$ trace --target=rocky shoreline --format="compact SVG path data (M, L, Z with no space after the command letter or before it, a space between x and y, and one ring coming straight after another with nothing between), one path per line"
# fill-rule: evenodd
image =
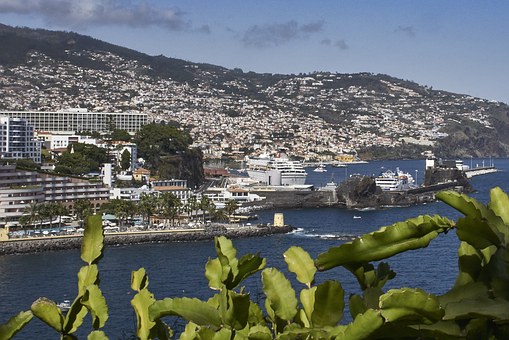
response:
M157 231L150 231L126 233L117 233L105 234L104 244L112 246L151 243L184 242L211 240L216 236L222 235L232 239L236 238L255 237L286 233L291 232L294 228L290 226L277 227L273 226L255 226L251 227L227 228L220 230L179 230ZM82 236L68 236L66 237L55 237L20 239L16 239L0 242L0 255L35 253L47 251L52 251L72 249L77 249L81 247Z

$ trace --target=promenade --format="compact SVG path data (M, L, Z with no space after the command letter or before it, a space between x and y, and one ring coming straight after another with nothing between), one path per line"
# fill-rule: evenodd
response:
M287 226L278 227L270 225L263 225L249 226L220 224L222 225L215 225L211 228L176 228L170 229L105 233L104 244L116 246L146 243L185 242L211 240L216 236L225 236L229 238L234 238L257 237L278 234L287 233L293 230L293 227ZM0 241L0 255L31 253L71 249L77 249L81 247L82 235L64 235L60 236L50 236L23 238L16 238L3 241Z

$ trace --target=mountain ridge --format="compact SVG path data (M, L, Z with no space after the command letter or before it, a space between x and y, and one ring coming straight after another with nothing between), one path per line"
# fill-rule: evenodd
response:
M48 110L69 107L85 107L95 111L128 111L147 112L154 121L173 121L190 130L195 141L207 155L226 156L241 152L250 153L254 145L268 145L288 148L295 155L318 159L342 152L355 152L370 158L418 158L422 151L431 149L439 157L494 156L509 156L509 108L506 104L440 90L388 75L367 73L345 74L326 72L291 75L248 72L204 63L198 63L162 56L153 56L76 33L12 27L0 24L0 44L7 47L0 51L0 94L4 100L0 104L1 110Z

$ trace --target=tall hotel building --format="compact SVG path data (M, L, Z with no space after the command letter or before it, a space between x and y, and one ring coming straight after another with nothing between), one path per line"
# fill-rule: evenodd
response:
M140 130L142 126L147 124L148 120L147 114L143 113L117 113L95 112L90 112L86 109L78 108L53 112L31 111L0 111L0 116L25 119L32 125L35 130L56 133L72 133L84 131L99 132L105 132L109 131L112 125L117 129L121 129L133 134Z
M37 163L41 163L41 142L34 139L34 128L27 120L18 118L3 117L0 113L0 159L8 159L12 160L19 159L30 159Z

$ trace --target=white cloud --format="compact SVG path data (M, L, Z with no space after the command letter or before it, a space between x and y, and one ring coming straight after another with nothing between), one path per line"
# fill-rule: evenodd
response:
M264 25L263 26L255 25L248 28L241 39L244 44L248 46L265 47L278 46L287 43L291 41L305 38L312 34L319 32L323 29L323 22L321 21L304 24L300 24L296 21L292 20L284 23L276 23Z
M133 27L157 26L172 30L191 30L203 32L210 32L209 28L205 25L198 29L194 29L191 22L187 20L184 12L175 7L163 7L154 5L147 1L100 0L0 0L0 13L7 13L24 15L28 14L40 17L52 26L61 26L75 28L94 26L123 25Z

